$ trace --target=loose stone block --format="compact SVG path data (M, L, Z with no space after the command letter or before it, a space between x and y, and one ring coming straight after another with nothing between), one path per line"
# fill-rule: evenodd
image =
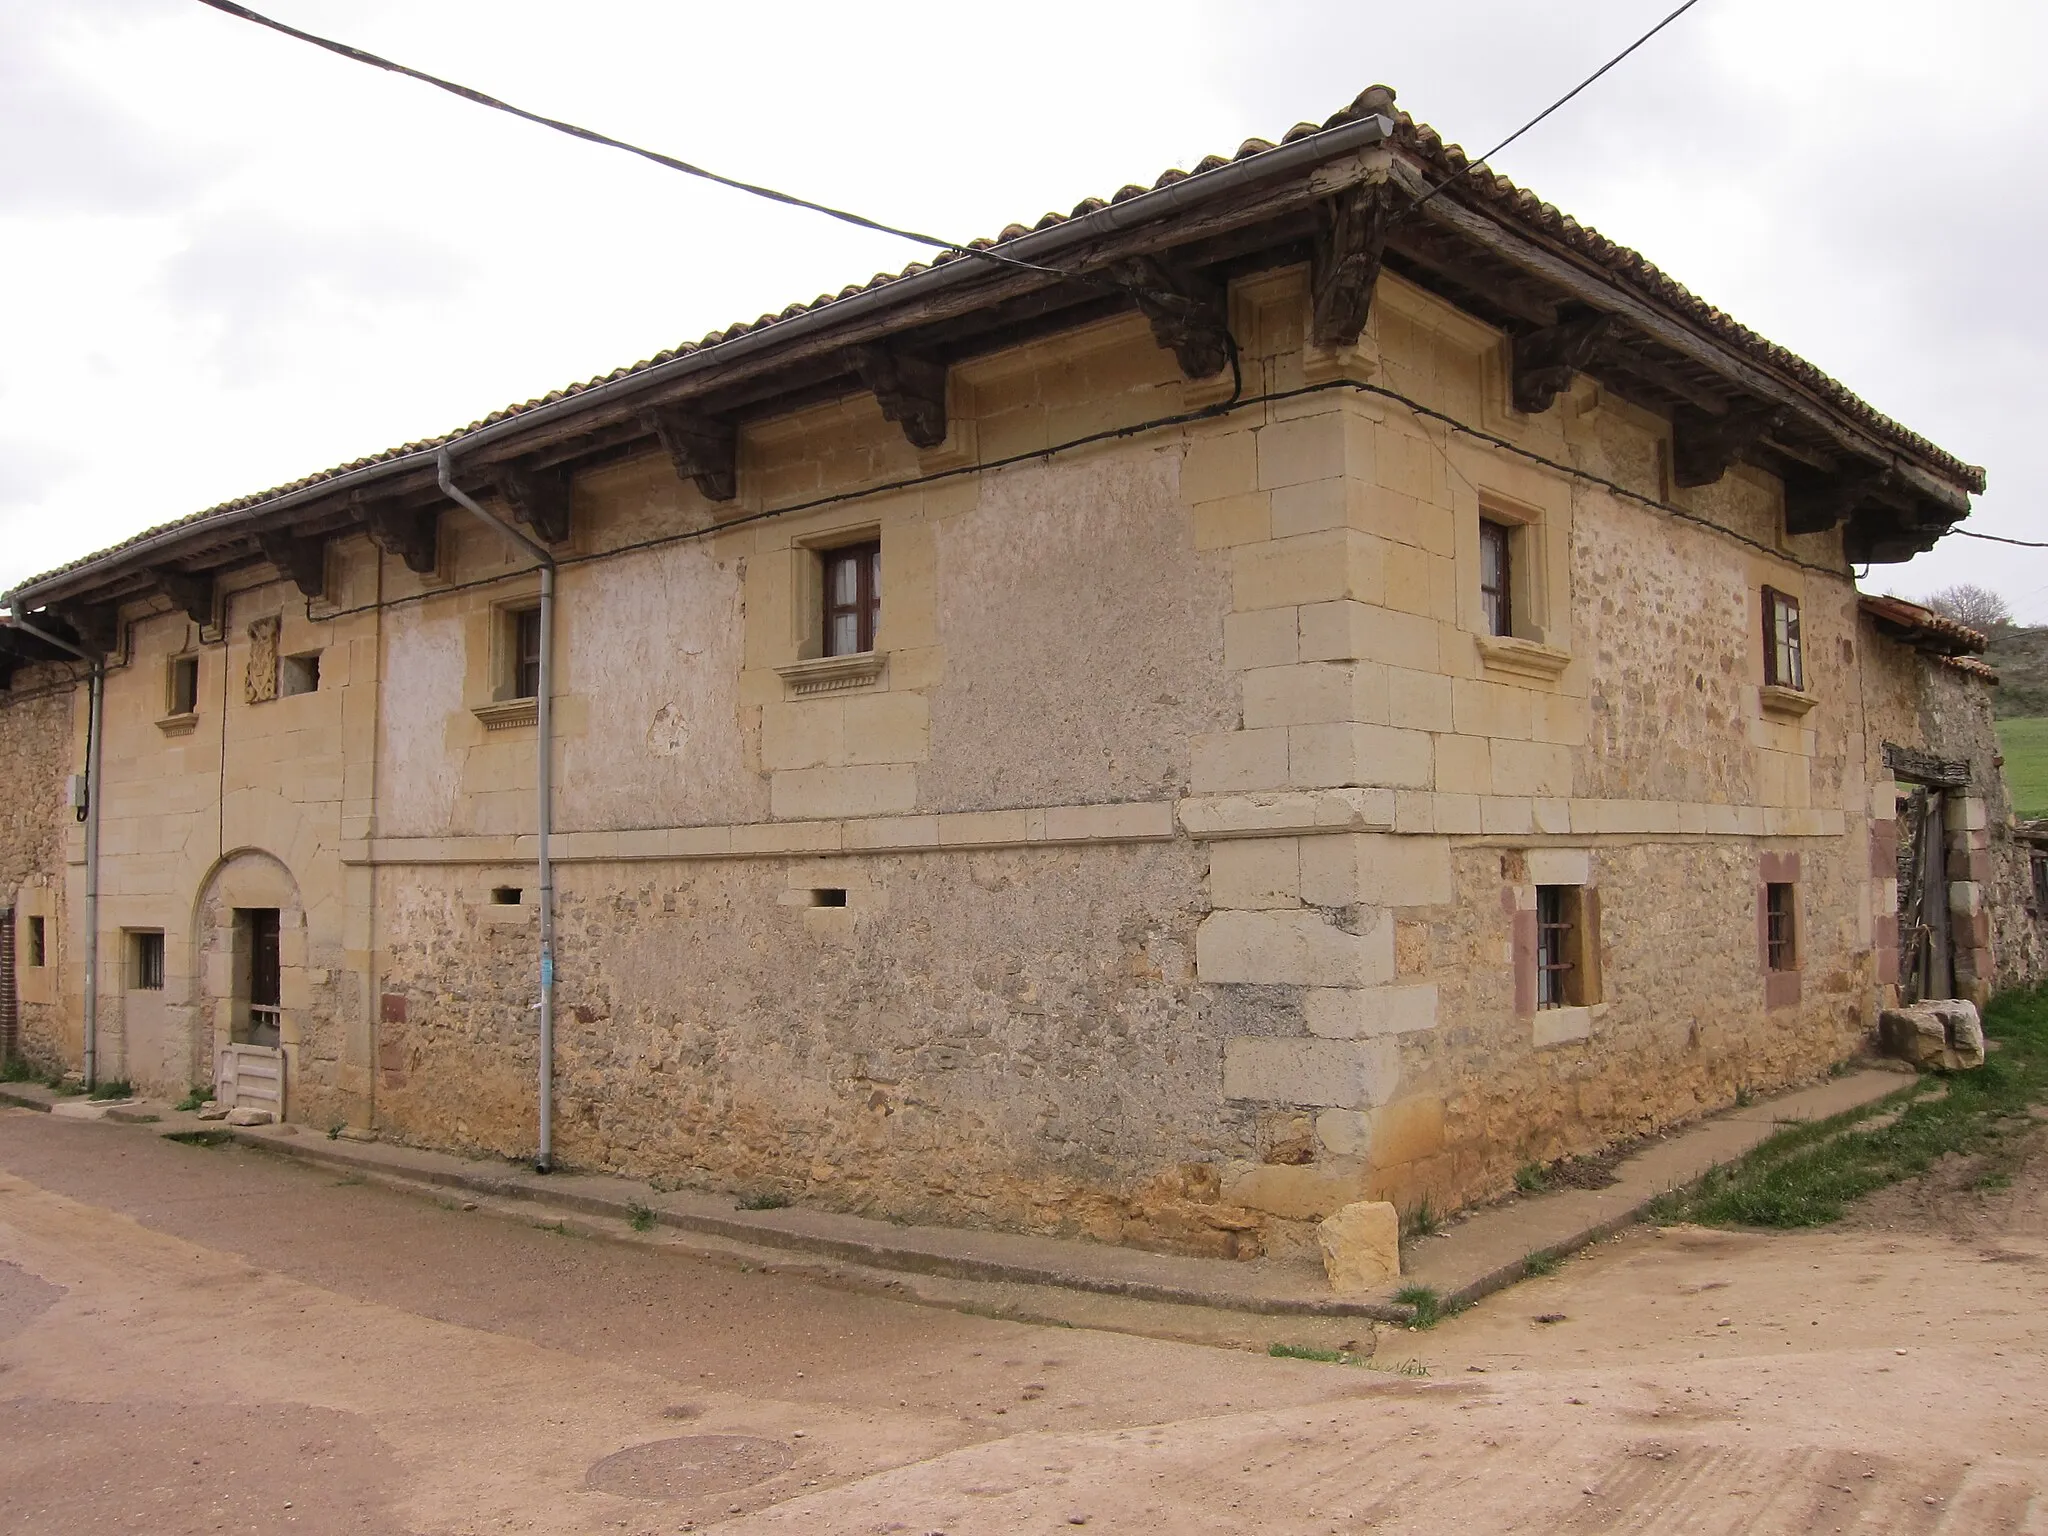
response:
M1320 1222L1317 1236L1332 1290L1342 1295L1357 1296L1373 1293L1400 1275L1398 1212L1390 1202L1364 1201L1349 1204Z

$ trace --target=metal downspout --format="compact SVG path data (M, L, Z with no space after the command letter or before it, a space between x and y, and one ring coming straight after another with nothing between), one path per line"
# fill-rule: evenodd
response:
M9 619L12 626L90 663L85 835L86 875L85 910L83 1079L88 1089L96 1086L99 933L98 928L100 802L105 664L104 660L25 621L16 613Z
M437 478L443 493L500 535L535 558L540 570L540 640L537 694L537 876L539 887L539 938L538 1147L534 1165L537 1172L548 1173L553 1167L554 941L554 895L550 849L552 818L552 715L553 617L557 563L546 548L485 510L454 483L452 454L445 448L437 453Z

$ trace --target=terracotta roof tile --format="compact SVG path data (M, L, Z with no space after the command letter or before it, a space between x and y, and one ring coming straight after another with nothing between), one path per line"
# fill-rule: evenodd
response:
M1988 648L1989 640L1985 634L1922 605L1889 595L1864 595L1859 597L1859 607L1875 619L1904 632L1900 637L1908 643L1950 655L1962 652L1980 653Z
M1446 189L1521 219L1642 289L1736 349L1792 377L1842 413L1943 469L1971 490L1983 490L1984 471L1949 454L1872 407L1812 364L1752 331L1705 302L1636 253L1576 221L1488 168ZM654 358L492 413L455 431L385 450L146 529L126 540L35 577L26 586L90 564L164 532L258 504L362 468L444 445L473 431L606 382L630 376L671 357L706 349L796 316L815 311L855 292L874 290L959 257L948 250L929 262L912 262L896 273L878 272L866 284L708 334L696 345L685 343ZM1283 137L1284 144L1379 111L1396 122L1395 142L1433 166L1433 180L1468 170L1471 164L1464 151L1392 105L1392 92L1375 86L1320 125L1299 123ZM1191 172L1169 167L1148 187L1126 183L1107 200L1116 204L1232 162L1209 154ZM1101 199L1087 198L1068 217L1048 212L1036 228L1048 228L1108 205ZM966 242L969 249L985 249L1032 232L1013 222L993 241L983 237ZM1276 147L1270 142L1252 137L1239 146L1234 159L1249 159Z

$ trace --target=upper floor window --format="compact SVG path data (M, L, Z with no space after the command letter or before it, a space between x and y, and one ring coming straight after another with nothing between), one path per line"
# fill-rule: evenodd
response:
M1767 685L1796 690L1804 690L1803 659L1799 604L1796 598L1770 587L1764 587L1763 602L1765 681Z
M28 968L41 968L47 966L47 934L46 919L41 916L28 916L27 921L27 952L24 963Z
M823 551L823 651L827 657L858 654L874 650L881 602L880 553L879 540Z
M320 652L312 652L281 658L279 672L279 692L281 696L291 696L318 691L320 676Z
M542 638L541 609L534 607L514 611L507 616L510 629L511 691L510 697L518 699L539 698Z
M174 717L196 713L199 659L196 655L174 656L169 663L167 714Z
M1513 591L1513 530L1504 524L1482 517L1479 525L1480 574L1483 615L1487 633L1498 636L1511 636L1514 632Z

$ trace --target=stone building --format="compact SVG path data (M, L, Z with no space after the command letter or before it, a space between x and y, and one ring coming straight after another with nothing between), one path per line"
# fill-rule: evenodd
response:
M77 1064L85 1044L85 892L97 869L96 1070L165 1091L243 1072L305 1124L860 1210L1222 1254L1288 1251L1334 1206L1370 1195L1446 1207L1507 1188L1516 1168L1666 1125L1821 1071L1853 1049L1899 985L1977 993L2041 965L1969 632L1858 596L1851 568L1924 550L1964 515L1983 477L1591 231L1465 160L1375 88L1337 116L982 243L416 443L174 522L17 588L0 746L8 783L0 889L41 965L15 964L26 1049ZM96 865L65 787L99 754ZM87 661L56 661L42 635L104 665L103 726L90 744ZM536 867L544 731L552 892Z

